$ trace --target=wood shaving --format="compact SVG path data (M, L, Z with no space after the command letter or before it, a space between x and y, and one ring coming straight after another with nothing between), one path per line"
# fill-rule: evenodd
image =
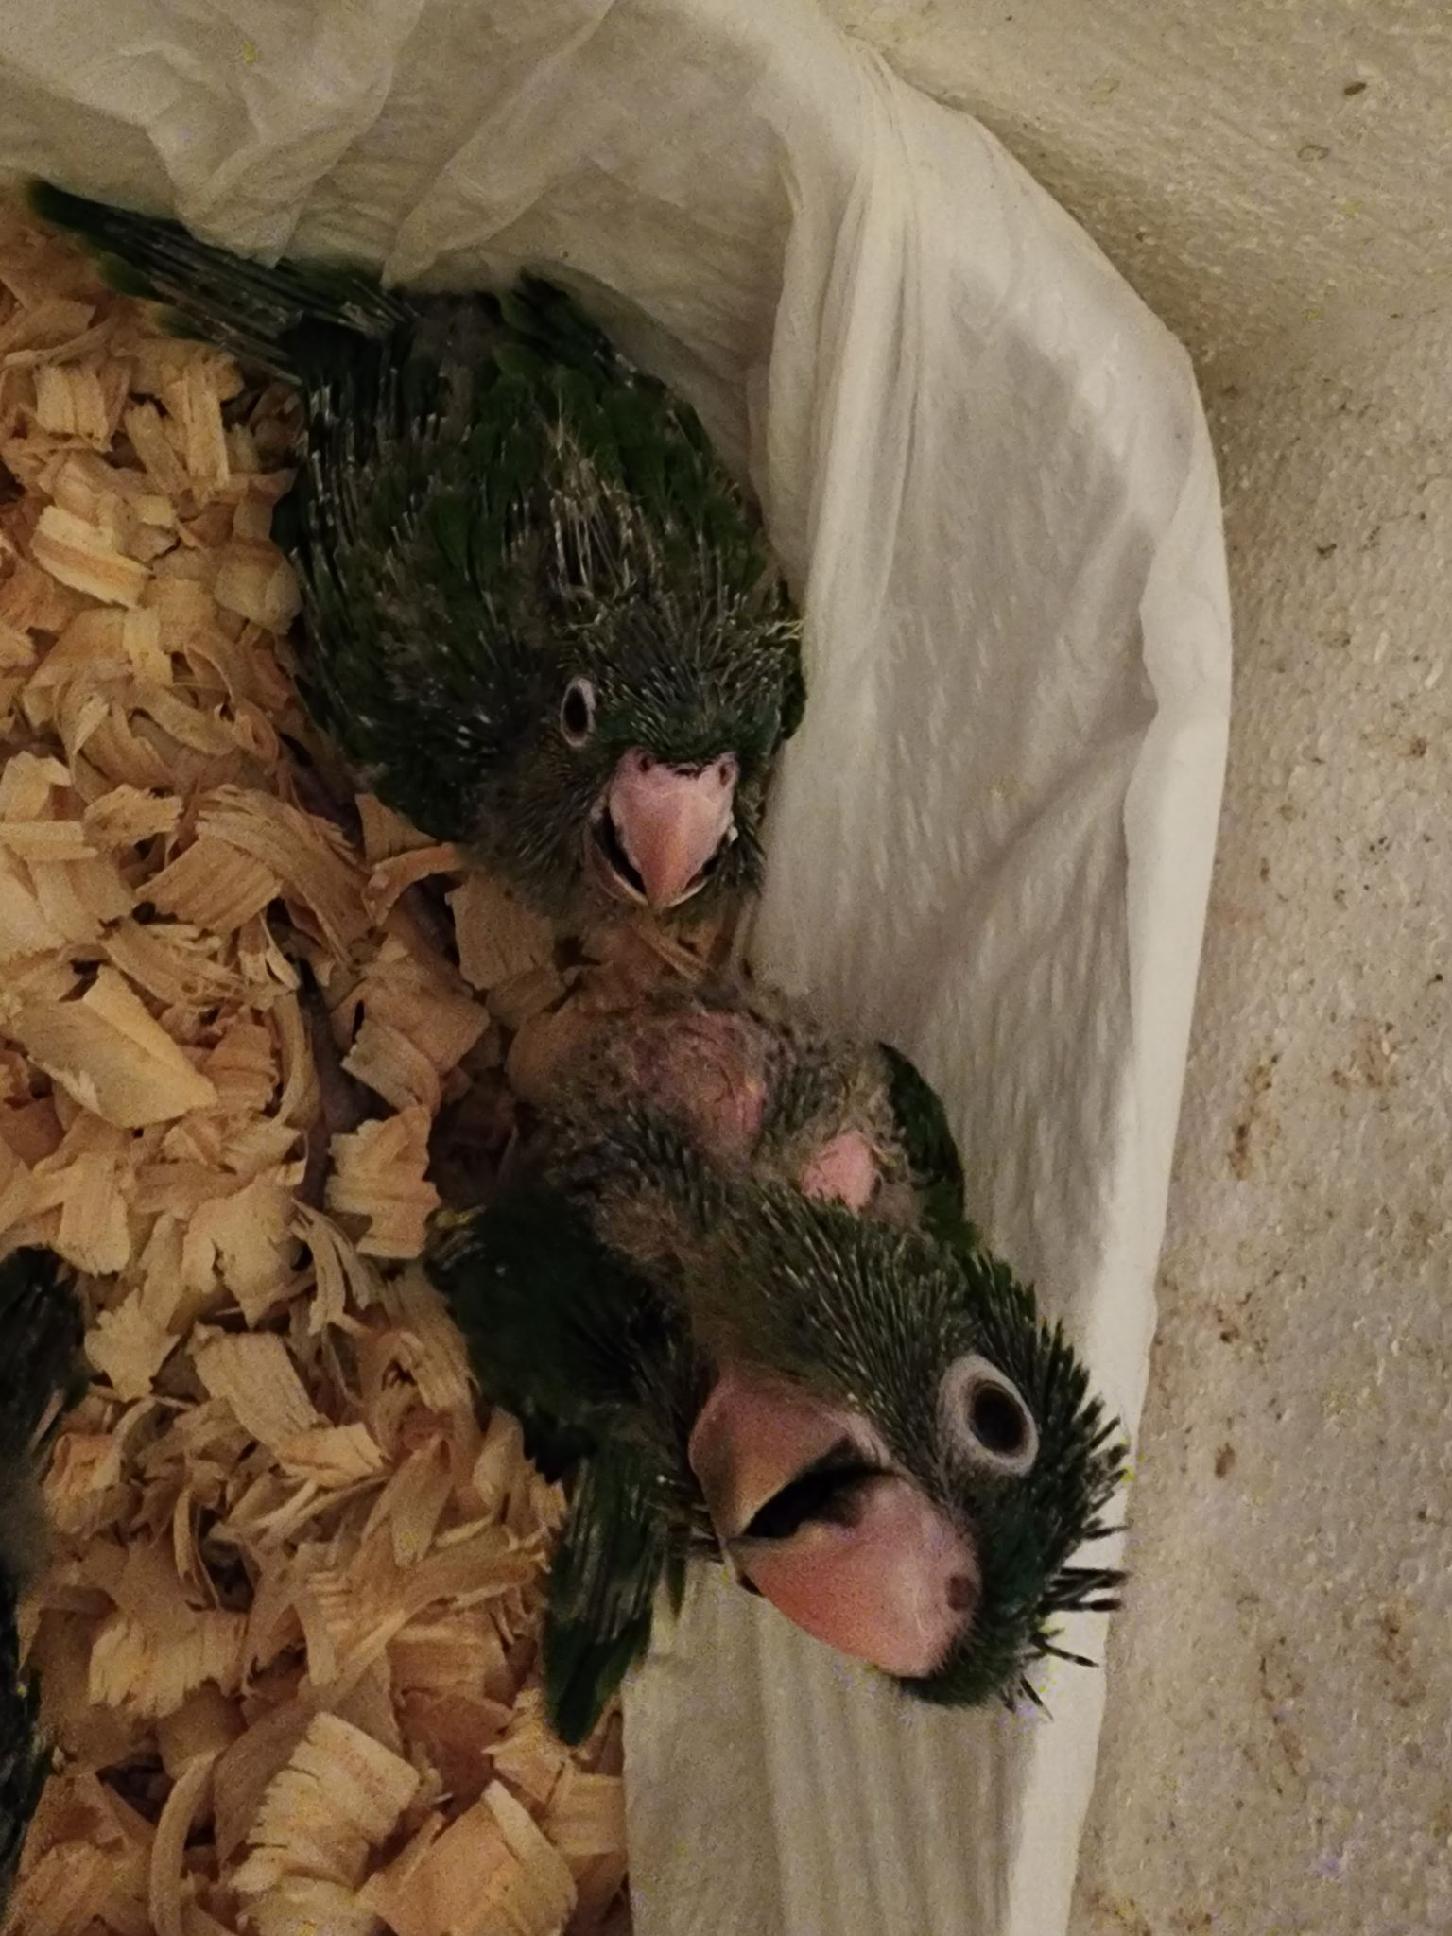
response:
M92 1386L63 1428L47 1482L55 1561L22 1612L60 1754L29 1838L6 1929L22 1936L551 1935L628 1927L620 1720L612 1711L582 1751L567 1754L544 1726L536 1653L546 1565L564 1501L528 1464L515 1420L479 1413L461 1341L416 1263L433 1208L486 1196L521 1099L542 1100L596 1018L719 952L719 931L668 944L629 924L565 938L372 796L324 802L293 746L315 747L287 672L298 587L268 532L287 485L293 417L285 389L251 387L226 356L162 334L146 311L102 288L77 253L0 206L0 1256L27 1242L53 1246L80 1272Z

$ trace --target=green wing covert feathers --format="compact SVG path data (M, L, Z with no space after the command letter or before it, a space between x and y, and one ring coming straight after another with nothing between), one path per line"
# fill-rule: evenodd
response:
M643 1658L650 1642L654 1599L672 1563L669 1517L655 1509L651 1462L627 1441L603 1445L583 1463L549 1578L549 1614L543 1638L543 1682L547 1711L560 1738L574 1747L588 1736L627 1672Z
M484 1250L476 1215L441 1214L435 1221L428 1269L449 1300L489 1398L520 1417L529 1453L551 1478L577 1472L570 1510L551 1568L543 1657L545 1700L556 1731L569 1746L585 1740L627 1671L644 1655L650 1639L653 1605L662 1579L679 1573L679 1554L699 1535L689 1489L661 1482L671 1456L670 1428L652 1429L671 1415L673 1382L689 1392L691 1381L670 1309L642 1293L628 1263L603 1247L579 1205L547 1184L530 1182L490 1208ZM656 1405L639 1412L638 1391L655 1371ZM488 1275L488 1294L474 1295L480 1271Z
M648 1643L652 1601L663 1574L692 1555L716 1557L810 1634L888 1670L908 1694L942 1705L1036 1697L1029 1677L1069 1613L1109 1611L1121 1575L1074 1562L1077 1548L1108 1533L1102 1515L1121 1478L1125 1450L1061 1332L1040 1322L1032 1295L980 1243L963 1213L961 1168L940 1102L905 1057L830 1036L789 1003L733 988L657 997L641 1011L608 1020L527 1150L519 1186L486 1211L441 1220L427 1264L465 1331L485 1395L575 1436L577 1487L551 1585L545 1644L549 1712L568 1739L579 1740Z
M755 515L687 407L627 362L565 294L533 280L506 294L426 297L390 292L361 271L290 263L265 268L199 242L181 227L33 184L31 204L42 218L81 237L118 288L167 305L172 324L298 386L303 422L299 474L279 520L299 574L308 639L300 681L308 706L363 782L433 837L458 841L503 873L543 912L563 916L608 900L698 911L754 888L761 872L760 833L770 762L803 711L799 629Z
M0 1919L10 1893L23 1842L50 1766L50 1754L39 1727L39 1685L22 1668L17 1623L18 1602L39 1560L43 1540L36 1480L55 1424L82 1389L80 1312L53 1256L38 1250L19 1250L0 1261Z
M923 1226L943 1241L976 1247L979 1235L964 1214L965 1182L961 1159L940 1098L907 1057L887 1043L878 1043L878 1051L886 1064L890 1105L910 1169L921 1196Z

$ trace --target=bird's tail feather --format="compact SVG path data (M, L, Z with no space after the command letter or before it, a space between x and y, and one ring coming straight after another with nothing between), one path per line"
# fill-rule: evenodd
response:
M96 257L103 276L120 292L167 305L169 326L178 334L198 337L285 378L297 377L296 343L308 324L322 324L370 338L388 334L408 313L369 273L345 267L303 266L285 262L269 267L197 240L176 221L137 214L73 194L47 182L33 181L27 193L32 211L48 224L76 235Z
M0 1263L0 1916L7 1901L24 1839L50 1765L50 1753L39 1729L39 1686L23 1672L17 1618L18 1605L26 1573L33 1560L33 1473L56 1424L81 1387L80 1315L72 1292L61 1280L57 1260L47 1252L21 1249Z

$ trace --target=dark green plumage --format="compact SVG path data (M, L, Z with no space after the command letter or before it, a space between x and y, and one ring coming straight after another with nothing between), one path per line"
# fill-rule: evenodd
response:
M602 891L643 898L638 878L602 829L601 806L622 758L637 749L670 770L694 771L727 754L737 762L733 823L689 905L753 887L760 873L760 827L770 759L801 718L799 631L752 510L718 461L695 415L622 357L564 294L534 280L505 295L418 297L388 291L360 270L287 263L268 269L198 242L177 224L124 212L37 183L31 201L41 217L82 237L119 288L168 305L175 325L299 386L303 422L301 462L279 531L298 565L309 639L300 680L311 710L365 782L434 837L466 843L548 913L566 914ZM587 736L566 730L593 709Z
M585 1739L623 1676L647 1650L656 1592L671 1563L672 1550L704 1532L689 1492L661 1485L658 1474L672 1462L677 1431L689 1424L671 1394L694 1387L690 1347L668 1308L646 1295L629 1264L602 1247L583 1208L548 1184L535 1183L512 1192L488 1212L486 1236L476 1215L441 1214L434 1222L429 1272L448 1297L488 1396L520 1417L530 1453L550 1477L578 1471L568 1522L552 1567L544 1656L545 1694L554 1727L571 1745ZM640 1390L653 1389L654 1404L640 1411Z
M587 1738L623 1677L645 1656L650 1640L655 1599L663 1578L669 1581L677 1609L683 1580L683 1547L672 1544L670 1517L651 1509L651 1462L638 1448L623 1440L603 1444L583 1462L549 1580L549 1614L543 1641L543 1679L547 1708L559 1737L573 1746Z
M80 1369L80 1319L73 1295L61 1281L56 1260L46 1252L21 1249L0 1262L0 1918L9 1895L23 1842L50 1765L49 1751L39 1732L39 1684L22 1670L16 1621L18 1602L39 1556L41 1529L35 1477L45 1453L49 1430L83 1387Z
M570 1517L552 1578L545 1651L549 1711L567 1739L579 1740L648 1642L653 1595L667 1562L720 1549L690 1457L692 1435L723 1365L748 1364L869 1427L889 1466L975 1542L980 1580L971 1629L926 1671L898 1677L908 1692L939 1704L1017 1698L1066 1612L1108 1609L1119 1575L1072 1563L1076 1547L1105 1533L1101 1515L1120 1478L1124 1450L1061 1333L1040 1323L1031 1294L982 1247L962 1213L961 1167L939 1102L905 1057L833 1039L778 1001L726 991L660 999L642 1015L611 1024L536 1140L521 1186L481 1215L440 1220L427 1264L465 1331L485 1394L562 1434L582 1458ZM943 1419L947 1369L985 1362L1029 1410L1038 1448L1028 1468L979 1455L965 1463ZM803 1194L819 1153L861 1133L874 1154L874 1194L862 1207Z
M887 1043L877 1045L886 1066L891 1107L922 1203L922 1226L940 1240L961 1245L970 1252L978 1247L978 1232L964 1217L964 1175L960 1156L939 1097L907 1057Z

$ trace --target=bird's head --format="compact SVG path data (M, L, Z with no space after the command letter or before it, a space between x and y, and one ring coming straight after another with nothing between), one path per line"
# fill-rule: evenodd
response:
M770 587L741 598L719 598L715 586L688 584L668 592L650 584L590 606L564 631L551 680L540 692L530 747L509 778L511 797L502 818L521 847L525 874L543 884L566 882L570 901L646 907L658 916L698 912L757 888L761 870L761 831L770 760L797 723L801 708L797 628Z
M1105 1568L1071 1564L1076 1548L1106 1531L1099 1517L1120 1479L1125 1452L1061 1333L1040 1323L1032 1297L1000 1263L783 1193L757 1228L740 1223L742 1254L721 1282L735 1309L712 1313L715 1379L691 1429L686 1455L727 1559L741 1581L811 1635L892 1675L910 1695L949 1706L1034 1694L1026 1673L1055 1647L1055 1622L1074 1610L1108 1611L1120 1576Z

